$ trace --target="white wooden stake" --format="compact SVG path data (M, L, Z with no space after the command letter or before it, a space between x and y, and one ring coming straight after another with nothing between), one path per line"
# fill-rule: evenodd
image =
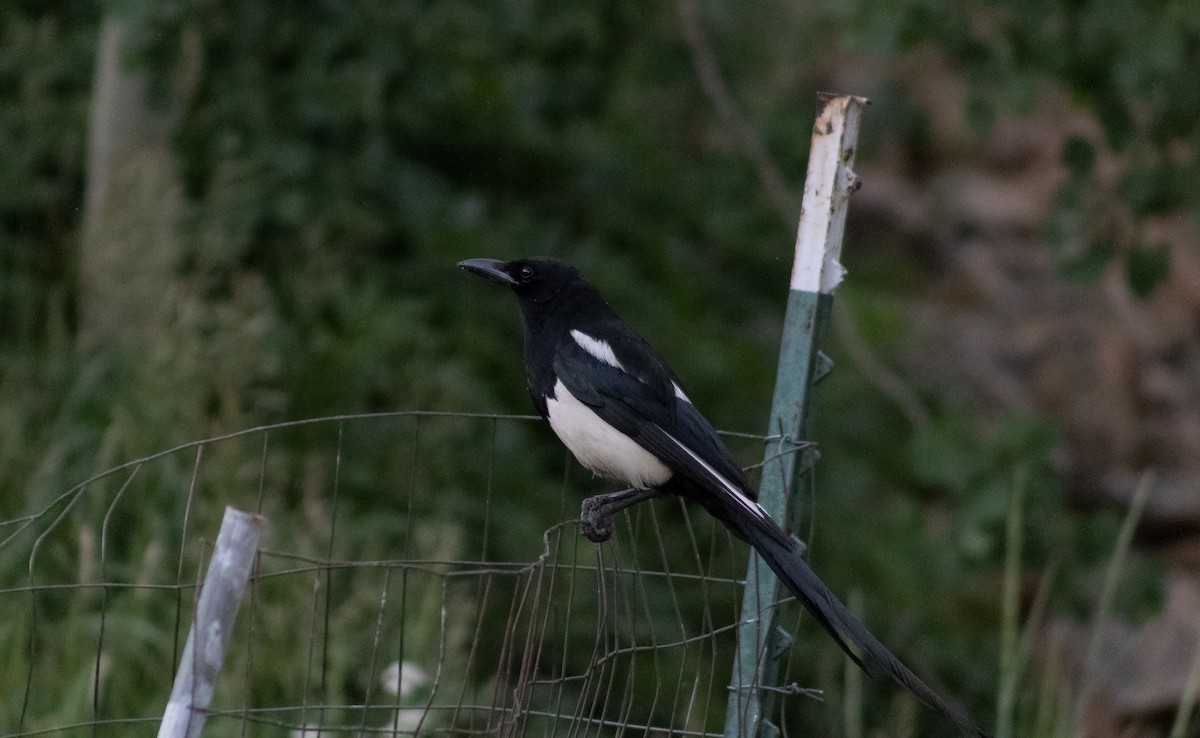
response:
M253 566L264 518L227 506L196 608L192 625L158 734L158 738L197 738L202 730L212 698L241 600Z

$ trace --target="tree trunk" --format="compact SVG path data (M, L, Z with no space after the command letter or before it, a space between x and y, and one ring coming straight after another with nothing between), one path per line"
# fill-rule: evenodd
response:
M173 267L178 250L177 221L180 212L181 190L177 168L170 147L170 116L147 108L145 74L130 70L125 61L127 50L125 22L109 13L101 27L89 136L89 156L79 266L79 345L88 354L110 347L142 348L167 325L176 291Z

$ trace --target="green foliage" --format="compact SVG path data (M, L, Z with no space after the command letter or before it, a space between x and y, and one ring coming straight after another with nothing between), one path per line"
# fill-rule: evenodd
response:
M41 2L7 2L0 14L0 145L0 247L0 342L33 347L54 310L61 309L70 287L73 244L84 164L93 57L98 14L94 3L70 0Z
M1126 259L1127 280L1131 290L1139 297L1146 297L1152 292L1155 286L1163 281L1169 273L1170 265L1170 257L1168 248L1165 244L1140 248L1127 254Z
M915 1L899 3L860 3L840 12L849 17L844 33L850 42L885 56L932 48L958 65L968 91L966 117L977 131L989 130L998 108L1030 111L1045 87L1065 96L1099 125L1100 137L1074 135L1065 144L1062 158L1070 173L1051 219L1072 223L1066 233L1048 233L1051 247L1063 248L1068 269L1075 277L1093 274L1092 262L1127 254L1130 290L1144 297L1166 275L1158 256L1148 257L1140 232L1148 219L1176 212L1200 214L1200 156L1200 92L1187 71L1200 68L1200 10L1188 3L1144 3L1132 0L950 4ZM1117 182L1094 167L1098 152L1117 169ZM1086 268L1078 269L1078 254L1086 254Z
M508 296L457 274L458 258L548 253L573 259L682 372L689 393L721 427L758 431L769 400L793 224L782 224L700 85L673 6L637 3L315 2L298 7L203 0L113 3L134 42L128 60L151 81L154 106L174 120L173 152L184 190L170 325L138 346L79 351L76 261L99 11L93 3L13 2L0 9L0 402L0 518L38 511L93 473L187 441L271 422L342 413L404 409L529 412L515 350L520 327ZM790 182L799 182L821 58L857 53L892 63L933 48L954 63L968 92L966 117L980 133L1005 109L1033 110L1046 84L1062 90L1099 130L1064 142L1065 178L1044 233L1069 278L1092 279L1114 259L1123 259L1133 293L1146 296L1170 272L1167 251L1139 237L1145 220L1197 207L1200 13L1183 3L1139 5L1131 0L967 5L908 0L898 3L767 4L750 12L708 4L702 11L733 93ZM396 418L280 429L206 447L190 530L181 529L195 455L187 448L127 475L98 479L41 549L38 581L76 581L105 536L107 576L117 581L173 581L180 558L189 577L203 552L180 547L214 525L220 503L233 501L268 512L277 549L320 558L385 559L413 552L517 561L540 554L541 535L599 487L570 465L544 428L526 423ZM995 590L1013 469L1029 468L1027 567L1069 558L1060 605L1084 612L1117 524L1107 518L1077 525L1065 514L1051 458L1056 432L1040 417L985 418L938 387L917 387L931 419L915 429L843 360L821 391L817 414L823 459L805 520L816 566L838 589L867 591L866 619L924 673L936 674L986 716L994 675ZM377 573L338 571L317 583L282 574L264 580L255 615L261 650L232 665L265 701L300 694L345 705L365 697L362 656L386 592L397 627L426 636L435 629L437 576L387 582ZM38 618L36 651L47 666L30 712L57 724L111 714L141 714L179 644L156 617L177 607L176 592L42 591L23 601ZM909 340L904 296L923 289L921 268L890 258L856 265L846 291L874 348L889 358ZM896 133L918 166L936 154L927 114L902 84L887 85L869 109L865 134ZM825 683L843 658L816 628L802 622L791 675L802 684ZM319 695L311 654L295 653L296 633L325 617L358 640L331 648ZM128 644L127 679L93 701L92 678L103 604L105 640ZM1 684L23 684L31 624L19 617L0 626ZM655 551L645 528L628 529L630 556L684 571L696 555L685 545ZM656 605L630 626L662 639L702 594ZM692 515L715 572L738 577L742 553ZM556 657L575 667L588 661L593 634L577 619ZM660 673L681 674L693 653L675 663L642 662L628 683L651 692ZM827 708L791 703L799 727L831 735ZM24 586L28 560L0 549L3 587ZM683 540L684 517L664 503L651 509L672 540ZM452 596L455 611L502 619L465 591ZM23 695L10 691L0 703L0 723L8 724ZM1153 594L1135 588L1117 610L1135 613ZM868 694L870 714L882 715L888 698L881 689ZM712 594L715 610L732 612L735 593ZM722 675L709 676L700 688L722 696ZM754 463L762 449L738 445L741 460ZM330 606L294 597L327 590Z

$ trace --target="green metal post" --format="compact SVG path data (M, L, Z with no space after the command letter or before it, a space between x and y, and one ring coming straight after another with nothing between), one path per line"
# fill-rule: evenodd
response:
M808 437L808 416L813 384L828 370L828 362L820 351L820 342L832 303L832 292L845 273L838 262L849 195L859 184L852 170L859 118L865 99L851 96L820 95L817 119L814 127L772 406L767 435L780 438L766 442L758 500L773 518L786 526L790 501L797 496L810 465L808 455L789 452L791 445ZM767 718L775 710L772 687L777 686L780 658L791 644L791 635L772 623L779 579L756 554L749 561L738 633L738 649L732 671L725 730L726 738L773 738L779 731Z

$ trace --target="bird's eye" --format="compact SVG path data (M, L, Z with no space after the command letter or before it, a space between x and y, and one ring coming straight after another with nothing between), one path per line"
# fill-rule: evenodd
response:
M530 266L524 266L520 269L519 278L524 282L528 282L535 276L535 270Z

